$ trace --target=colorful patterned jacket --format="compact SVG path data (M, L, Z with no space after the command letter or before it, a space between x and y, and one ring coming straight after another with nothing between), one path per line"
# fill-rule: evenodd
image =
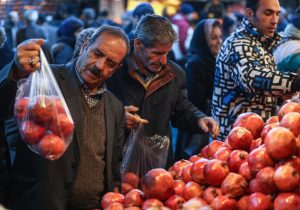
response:
M219 123L221 131L219 137L221 140L225 140L235 120L239 114L247 112L253 112L257 113L265 120L275 114L276 107L278 98L287 94L292 94L291 87L292 82L297 75L293 73L283 73L276 70L272 51L277 45L281 37L276 33L272 39L260 34L245 17L241 28L237 29L223 44L217 60L214 83L214 90L211 109L212 115Z

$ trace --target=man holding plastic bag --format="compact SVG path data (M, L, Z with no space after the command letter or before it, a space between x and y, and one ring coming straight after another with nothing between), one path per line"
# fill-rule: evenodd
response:
M168 19L164 17L156 15L145 15L140 20L133 33L132 50L121 70L114 74L112 78L107 81L108 89L112 91L126 106L126 125L128 129L132 129L137 128L140 123L144 123L144 132L147 137L151 137L157 135L171 139L171 132L170 121L173 126L185 131L196 133L206 132L207 133L211 132L212 136L216 136L219 132L219 128L216 122L210 117L208 117L200 111L188 100L185 85L185 74L182 68L168 59L167 55L171 51L173 43L177 40L177 35ZM166 167L170 166L173 161L172 148L170 145L168 151L168 158Z
M10 209L77 210L100 208L99 202L104 192L111 191L116 186L120 186L120 163L122 159L122 154L124 141L125 113L122 105L105 87L104 82L119 68L122 61L127 55L129 48L128 38L122 30L112 26L104 26L97 29L91 38L83 44L78 60L66 65L51 65L54 75L74 122L74 132L73 139L64 153L57 160L51 160L34 153L30 150L26 141L20 139L17 143L15 160L13 164L10 194ZM40 48L44 41L40 39L26 41L18 46L14 61L4 68L0 73L0 87L16 93L18 82L25 78L29 78L33 72L39 71L44 62L40 57ZM15 94L7 95L4 102L9 106L9 110L12 114ZM43 120L45 116L41 115L39 119Z

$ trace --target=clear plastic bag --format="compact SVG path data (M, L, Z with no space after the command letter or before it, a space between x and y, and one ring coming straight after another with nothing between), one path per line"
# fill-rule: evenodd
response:
M131 177L135 176L137 180L138 179L142 178L146 172L154 168L164 168L167 160L170 143L170 139L165 136L156 135L149 137L145 136L144 127L141 123L137 129L131 131L131 133L127 141L126 150L124 158L122 162L121 167L122 183L126 182L131 183L134 178ZM135 189L137 184L131 184ZM128 181L129 178L131 181Z
M64 153L72 140L74 129L74 123L67 105L50 67L42 50L40 50L40 56L41 68L38 70L32 73L25 79L20 80L18 83L18 88L14 108L14 113L17 119L21 137L32 151L50 160L56 160Z

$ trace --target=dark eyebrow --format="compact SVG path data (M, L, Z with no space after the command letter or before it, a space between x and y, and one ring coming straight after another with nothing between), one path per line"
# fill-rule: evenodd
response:
M265 12L275 13L280 14L281 12L282 11L277 11L270 9L266 9Z

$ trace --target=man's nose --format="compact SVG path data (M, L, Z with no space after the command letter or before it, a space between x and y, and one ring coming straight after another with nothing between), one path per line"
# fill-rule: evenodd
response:
M273 15L271 20L273 24L278 24L279 20L279 15L275 14Z
M106 62L106 58L102 57L103 58L98 58L96 61L96 65L99 70L103 70L105 68Z
M167 55L161 55L159 58L159 62L162 64L166 64L167 62Z

